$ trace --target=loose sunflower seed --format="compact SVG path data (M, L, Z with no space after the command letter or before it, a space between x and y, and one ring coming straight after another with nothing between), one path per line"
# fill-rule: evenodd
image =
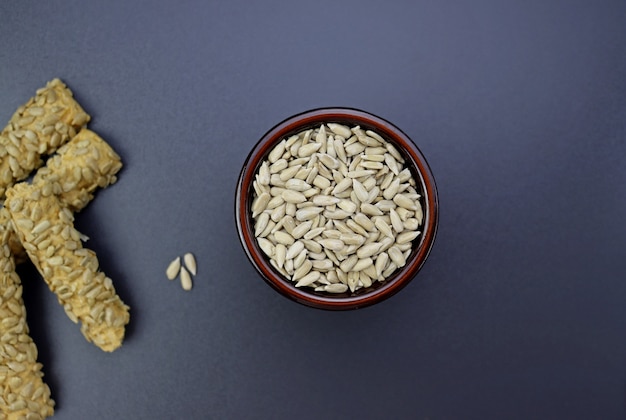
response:
M181 261L180 257L178 257L171 261L166 270L166 275L169 280L172 280L178 276L181 266Z
M191 276L189 272L185 267L181 267L180 274L180 279L182 288L186 291L187 291L191 290L193 285L192 282Z
M197 273L197 265L196 260L193 254L191 253L185 253L184 257L184 262L188 270L191 274L195 276Z

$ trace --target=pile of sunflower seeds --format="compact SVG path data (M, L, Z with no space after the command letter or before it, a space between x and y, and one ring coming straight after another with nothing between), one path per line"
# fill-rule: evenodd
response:
M260 166L253 183L254 195L251 207L255 235L259 246L275 269L298 287L307 287L318 292L341 293L371 287L374 282L382 282L406 264L423 221L422 197L416 189L416 182L399 151L376 132L334 123L327 123L301 132L284 139L275 146Z

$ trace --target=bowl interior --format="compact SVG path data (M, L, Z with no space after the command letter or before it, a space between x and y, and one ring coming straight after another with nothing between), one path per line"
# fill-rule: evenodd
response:
M324 309L351 309L371 305L396 293L410 281L419 270L428 256L433 243L437 227L437 194L434 179L429 167L422 153L406 134L389 122L363 111L346 108L325 108L306 112L290 118L278 124L264 135L250 153L242 170L237 189L236 206L236 220L242 244L250 260L262 276L271 286L284 295L303 304ZM285 138L309 128L317 127L323 123L339 123L374 131L394 145L405 159L405 167L409 167L416 181L416 189L422 196L424 218L420 228L422 233L413 243L413 248L405 266L398 270L382 282L375 281L370 287L333 295L327 293L297 288L271 265L257 243L253 228L254 223L250 209L254 193L253 186L254 177L262 163L276 144Z

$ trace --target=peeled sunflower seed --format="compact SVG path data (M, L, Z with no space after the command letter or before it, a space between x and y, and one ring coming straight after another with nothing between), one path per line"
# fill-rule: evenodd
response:
M299 255L302 250L304 249L304 243L300 241L296 241L287 249L286 254L286 259L292 259Z
M191 277L189 273L185 267L181 267L180 275L181 285L184 290L188 291L192 289L192 282Z
M180 257L178 257L171 261L166 270L166 275L169 280L173 280L174 279L178 276L181 266L181 261Z
M327 125L330 130L337 135L338 135L344 138L349 138L352 134L352 133L348 127L340 124L334 123L328 123Z
M189 271L192 275L196 275L197 273L197 265L196 260L193 254L187 252L184 256L184 261L185 265Z
M295 286L298 287L307 286L313 283L319 279L321 274L317 271L311 271L297 282Z
M331 293L343 293L347 291L348 290L348 286L342 283L335 283L333 284L325 285L324 288L325 291Z
M288 179L285 184L285 187L289 190L293 191L302 192L307 190L311 188L311 185L300 179L294 178L292 179Z

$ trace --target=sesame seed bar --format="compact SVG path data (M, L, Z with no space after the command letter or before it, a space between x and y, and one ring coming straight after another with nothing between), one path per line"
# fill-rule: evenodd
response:
M0 270L0 321L0 384L1 388L0 405L0 418L11 420L25 418L45 418L53 415L55 402L50 397L50 390L43 380L42 364L37 362L37 348L29 334L29 330L26 320L26 311L22 297L22 288L20 279L15 270L15 265L8 242L8 235L10 229L8 212L3 207L0 211Z
M126 325L129 320L129 309L116 293L111 279L98 269L99 265L95 252L82 246L81 235L73 226L73 213L61 204L58 198L49 190L25 183L18 183L7 190L6 207L10 212L13 226L29 257L59 301L69 318L76 323L81 322L81 331L87 340L107 352L117 349L122 343Z
M87 124L91 118L74 99L71 91L60 79L53 79L44 87L37 90L35 95L26 103L18 108L0 134L0 200L5 194L5 190L16 182L27 178L31 171L39 167L43 164L41 156L53 153L60 146L65 143Z

